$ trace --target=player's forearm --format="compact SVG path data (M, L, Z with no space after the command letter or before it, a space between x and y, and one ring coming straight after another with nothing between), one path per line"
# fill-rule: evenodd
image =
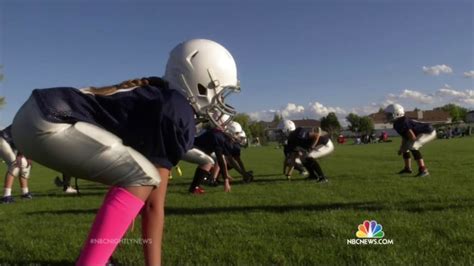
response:
M244 172L238 163L236 159L232 156L227 156L226 159L227 157L227 162L238 172L243 176L244 176Z
M218 166L219 164L221 174L224 179L227 179L229 175L228 176L227 164L224 155L221 153L223 152L216 151L216 155Z
M410 141L414 141L416 140L416 136L414 132L412 132L414 131L410 129L409 131L408 129L407 136L408 134L408 139L412 140Z
M285 173L286 176L291 176L292 172L294 169L295 161L296 157L296 153L294 152L292 153L291 153L286 164Z

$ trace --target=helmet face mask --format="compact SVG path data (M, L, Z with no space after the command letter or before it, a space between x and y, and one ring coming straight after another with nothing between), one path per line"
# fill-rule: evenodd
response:
M232 106L225 104L225 99L231 94L240 91L240 85L237 76L237 70L235 62L232 56L224 47L217 43L209 40L199 39L194 39L180 44L172 50L166 68L164 79L170 83L170 87L179 91L186 97L201 120L208 120L216 126L222 115L234 116L236 112Z
M229 87L222 88L219 93L215 95L212 99L211 103L208 108L205 109L206 117L215 125L224 127L230 123L237 112L233 107L225 103L225 98L234 92L239 92L241 88L237 87L231 87L227 86Z

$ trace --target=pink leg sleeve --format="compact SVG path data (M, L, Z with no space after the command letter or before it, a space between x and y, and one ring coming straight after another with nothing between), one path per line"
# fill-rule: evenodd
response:
M106 196L103 203L96 216L91 230L82 250L76 265L80 266L99 265L105 265L109 258L112 254L127 230L132 221L137 215L143 206L144 202L123 188L114 187L109 190Z

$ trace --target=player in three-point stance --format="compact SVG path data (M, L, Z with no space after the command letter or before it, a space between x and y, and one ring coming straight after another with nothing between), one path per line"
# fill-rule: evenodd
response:
M277 125L278 135L277 134L279 144L283 147L284 158L283 163L283 174L286 175L288 166L289 158L291 151L288 146L288 138L290 133L296 129L296 125L292 120L284 119ZM297 157L292 165L292 167L298 171L302 176L308 176L309 173L305 169L299 157Z
M219 44L210 40L194 39L179 44L171 51L163 78L154 77L130 80L116 85L99 88L90 87L82 89L64 88L36 89L15 116L12 128L13 141L27 157L62 173L102 183L111 186L96 216L76 265L104 265L112 254L134 218L141 212L142 216L142 238L151 240L143 245L146 265L161 265L161 246L164 222L164 205L170 169L192 148L195 135L196 120L214 123L226 114L232 117L237 112L224 102L227 95L240 90L235 62L231 54Z
M391 104L384 109L388 120L393 123L393 127L402 138L402 142L398 151L398 155L403 155L404 167L398 174L412 173L411 160L410 151L418 165L418 170L417 177L429 176L429 173L421 153L419 150L422 146L436 138L436 132L430 124L417 121L405 116L404 108L398 104Z
M287 159L286 175L289 180L291 179L291 173L294 167L293 167L297 158L299 158L309 173L308 179L323 183L328 182L327 177L324 173L317 160L318 159L328 155L334 151L334 146L330 138L326 135L322 135L320 128L317 133L312 129L307 129L299 127L292 131L291 131L288 137L288 147L289 155Z

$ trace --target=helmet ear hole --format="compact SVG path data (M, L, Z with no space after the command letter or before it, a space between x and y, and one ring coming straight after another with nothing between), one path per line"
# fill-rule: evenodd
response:
M198 86L198 91L199 95L203 96L207 96L207 88L203 86L203 85L199 83Z

